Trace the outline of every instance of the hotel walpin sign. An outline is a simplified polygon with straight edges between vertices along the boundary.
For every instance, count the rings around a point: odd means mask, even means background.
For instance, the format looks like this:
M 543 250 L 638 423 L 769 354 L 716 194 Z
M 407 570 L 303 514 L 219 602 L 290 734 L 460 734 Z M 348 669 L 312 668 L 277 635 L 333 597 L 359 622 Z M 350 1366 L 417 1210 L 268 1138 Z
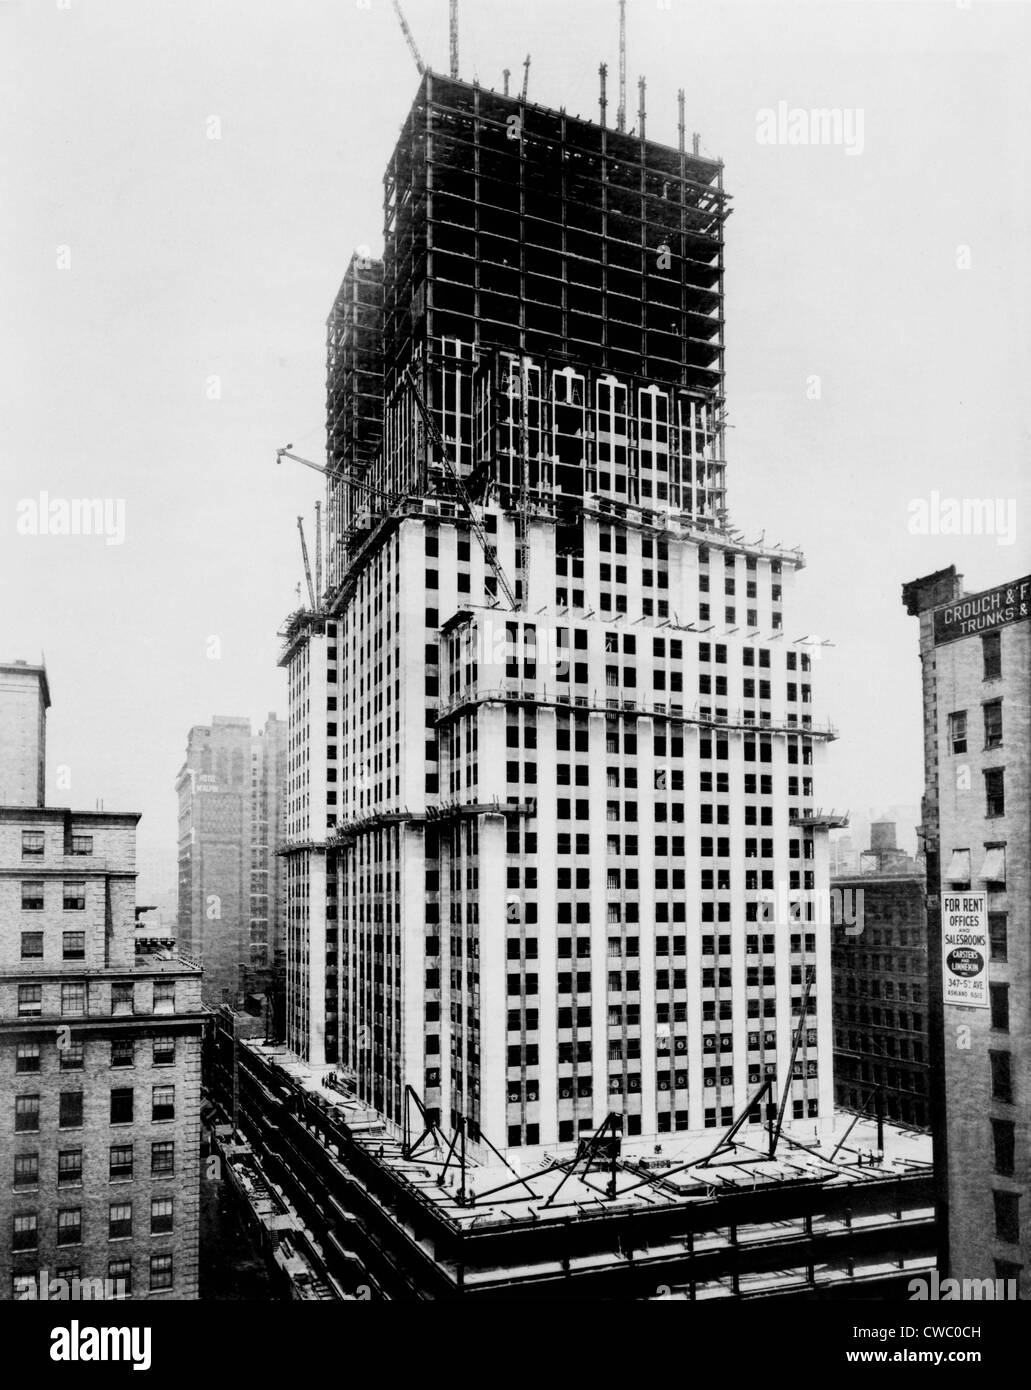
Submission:
M 987 892 L 943 892 L 942 902 L 943 1002 L 949 1004 L 980 1008 L 988 1008 L 988 959 Z

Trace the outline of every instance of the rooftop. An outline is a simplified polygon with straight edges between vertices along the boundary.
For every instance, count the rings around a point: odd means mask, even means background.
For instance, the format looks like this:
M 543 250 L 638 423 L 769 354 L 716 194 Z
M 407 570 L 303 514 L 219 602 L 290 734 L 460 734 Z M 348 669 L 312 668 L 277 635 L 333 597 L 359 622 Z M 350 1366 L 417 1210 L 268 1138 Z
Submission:
M 244 1044 L 283 1073 L 348 1130 L 350 1138 L 453 1226 L 463 1230 L 517 1222 L 555 1222 L 673 1207 L 685 1202 L 710 1201 L 719 1195 L 800 1184 L 863 1185 L 887 1178 L 931 1172 L 931 1138 L 927 1133 L 884 1124 L 884 1153 L 877 1153 L 877 1121 L 838 1111 L 830 1140 L 816 1137 L 812 1122 L 784 1128 L 776 1156 L 769 1157 L 766 1132 L 753 1129 L 725 1145 L 719 1130 L 670 1135 L 660 1143 L 624 1138 L 614 1159 L 603 1138 L 591 1163 L 540 1149 L 506 1159 L 494 1152 L 487 1161 L 467 1155 L 464 1200 L 457 1142 L 435 1131 L 414 1140 L 423 1123 L 417 1118 L 409 1154 L 378 1112 L 343 1094 L 332 1082 L 334 1067 L 311 1067 L 283 1047 L 251 1041 Z

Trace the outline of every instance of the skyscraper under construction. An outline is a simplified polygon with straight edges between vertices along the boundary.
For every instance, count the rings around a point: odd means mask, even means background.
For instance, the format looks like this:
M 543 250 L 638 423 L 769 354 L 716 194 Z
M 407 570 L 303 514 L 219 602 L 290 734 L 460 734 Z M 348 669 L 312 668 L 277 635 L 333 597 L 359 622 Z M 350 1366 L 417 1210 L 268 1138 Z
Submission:
M 326 589 L 288 621 L 281 661 L 289 673 L 287 1044 L 312 1065 L 332 1064 L 389 1123 L 402 1124 L 409 1086 L 434 1122 L 505 1150 L 566 1145 L 612 1120 L 627 1138 L 766 1122 L 780 1109 L 812 1131 L 832 1110 L 827 850 L 813 783 L 831 728 L 813 719 L 810 649 L 788 638 L 784 620 L 801 554 L 745 542 L 728 522 L 724 461 L 723 164 L 687 147 L 681 96 L 678 148 L 645 138 L 644 84 L 634 131 L 609 126 L 603 73 L 598 123 L 426 71 L 384 175 L 384 258 L 353 256 L 328 321 Z

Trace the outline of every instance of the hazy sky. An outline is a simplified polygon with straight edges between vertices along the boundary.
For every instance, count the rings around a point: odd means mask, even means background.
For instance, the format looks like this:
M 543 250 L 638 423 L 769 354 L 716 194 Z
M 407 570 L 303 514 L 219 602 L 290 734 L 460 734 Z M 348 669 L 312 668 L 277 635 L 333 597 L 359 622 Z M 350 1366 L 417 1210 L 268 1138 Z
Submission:
M 381 175 L 418 81 L 388 0 L 29 0 L 0 4 L 3 337 L 0 505 L 0 659 L 46 657 L 52 690 L 49 799 L 56 804 L 141 810 L 142 897 L 174 882 L 175 782 L 189 727 L 223 714 L 287 713 L 276 633 L 302 576 L 295 520 L 321 493 L 317 475 L 273 460 L 280 444 L 323 458 L 324 321 L 354 245 L 382 246 Z M 819 0 L 629 0 L 628 66 L 633 110 L 639 73 L 648 76 L 648 136 L 675 143 L 678 87 L 704 153 L 723 157 L 735 211 L 727 226 L 728 487 L 732 518 L 748 537 L 801 545 L 807 558 L 785 635 L 830 638 L 816 673 L 817 703 L 841 728 L 819 800 L 862 811 L 918 801 L 922 780 L 916 623 L 899 606 L 900 584 L 954 561 L 976 590 L 1031 570 L 1026 524 L 1031 216 L 1026 140 L 1031 123 L 1031 7 L 1016 0 Z M 617 0 L 463 0 L 461 75 L 494 87 L 531 52 L 530 98 L 595 116 L 600 60 L 616 66 Z M 124 502 L 124 539 L 18 534 L 19 506 L 40 495 Z M 911 535 L 909 503 L 942 498 L 999 498 L 1015 505 L 1015 544 L 984 535 Z M 758 113 L 779 105 L 862 112 L 862 147 L 760 144 Z M 428 63 L 447 68 L 447 0 L 404 0 L 409 21 Z M 55 789 L 54 770 L 70 768 L 71 792 Z

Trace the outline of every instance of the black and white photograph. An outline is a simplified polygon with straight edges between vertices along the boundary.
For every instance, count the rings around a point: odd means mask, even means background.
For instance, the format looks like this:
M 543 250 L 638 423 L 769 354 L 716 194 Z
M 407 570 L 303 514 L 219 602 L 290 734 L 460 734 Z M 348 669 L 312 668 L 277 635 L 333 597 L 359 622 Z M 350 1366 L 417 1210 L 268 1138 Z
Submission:
M 1031 330 L 1031 4 L 1026 0 L 4 0 L 0 5 L 0 297 L 0 1214 L 0 1324 L 35 1374 L 273 1375 L 269 1344 L 304 1376 L 343 1373 L 361 1347 L 460 1357 L 496 1328 L 509 1346 L 561 1334 L 566 1304 L 643 1304 L 719 1375 L 768 1346 L 776 1364 L 866 1378 L 885 1362 L 1005 1373 L 1031 1286 Z M 641 1371 L 623 1316 L 596 1348 Z M 416 1304 L 456 1306 L 424 1330 Z

